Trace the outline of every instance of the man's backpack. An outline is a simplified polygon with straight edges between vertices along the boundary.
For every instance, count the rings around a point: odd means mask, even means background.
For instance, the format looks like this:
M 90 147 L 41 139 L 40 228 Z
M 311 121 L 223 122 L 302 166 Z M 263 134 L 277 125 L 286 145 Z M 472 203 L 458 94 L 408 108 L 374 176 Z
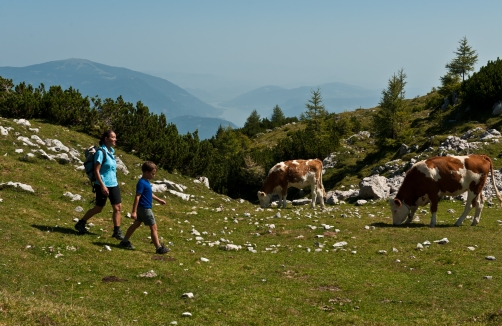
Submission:
M 106 153 L 103 148 L 102 148 L 98 146 L 91 146 L 84 151 L 85 159 L 84 163 L 83 163 L 86 175 L 87 175 L 92 186 L 93 186 L 96 180 L 97 180 L 95 175 L 94 172 L 94 156 L 97 151 L 100 150 L 103 152 L 103 160 L 102 165 L 105 163 L 106 159 Z

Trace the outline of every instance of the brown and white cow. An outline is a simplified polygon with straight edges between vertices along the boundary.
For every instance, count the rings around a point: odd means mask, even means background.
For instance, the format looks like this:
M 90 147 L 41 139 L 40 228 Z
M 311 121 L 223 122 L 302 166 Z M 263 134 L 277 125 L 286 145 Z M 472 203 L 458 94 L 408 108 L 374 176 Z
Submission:
M 287 188 L 294 187 L 301 189 L 309 185 L 311 186 L 311 197 L 312 195 L 311 207 L 315 208 L 316 199 L 319 198 L 321 207 L 324 208 L 324 202 L 325 192 L 322 181 L 322 172 L 323 166 L 321 161 L 317 159 L 302 160 L 298 159 L 278 163 L 270 169 L 269 173 L 263 185 L 258 193 L 258 197 L 262 208 L 269 206 L 271 198 L 273 194 L 278 194 L 279 198 L 279 207 L 286 207 Z
M 502 207 L 502 198 L 497 189 L 495 183 L 492 161 L 487 155 L 473 155 L 466 156 L 455 156 L 435 157 L 415 163 L 407 172 L 403 182 L 397 194 L 394 199 L 389 200 L 394 225 L 402 224 L 407 216 L 406 223 L 410 223 L 413 219 L 414 214 L 419 206 L 424 206 L 430 202 L 431 219 L 430 227 L 434 227 L 436 223 L 436 216 L 438 201 L 441 196 L 456 196 L 467 191 L 467 201 L 463 212 L 454 225 L 460 226 L 472 208 L 476 208 L 472 224 L 474 227 L 479 221 L 484 202 L 482 191 L 489 173 L 491 172 L 493 186 Z

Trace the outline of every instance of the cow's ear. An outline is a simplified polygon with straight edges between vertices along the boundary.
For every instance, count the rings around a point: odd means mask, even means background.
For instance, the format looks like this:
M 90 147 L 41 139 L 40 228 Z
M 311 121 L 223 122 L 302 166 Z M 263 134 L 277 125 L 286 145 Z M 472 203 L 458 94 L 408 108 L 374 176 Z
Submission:
M 402 204 L 400 200 L 396 198 L 394 200 L 394 204 L 398 207 L 400 207 Z

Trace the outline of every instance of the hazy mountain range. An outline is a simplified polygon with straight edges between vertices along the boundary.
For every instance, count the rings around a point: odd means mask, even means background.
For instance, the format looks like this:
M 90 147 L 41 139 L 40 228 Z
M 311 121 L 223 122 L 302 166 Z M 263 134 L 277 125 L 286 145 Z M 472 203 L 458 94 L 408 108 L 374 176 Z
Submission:
M 21 67 L 0 67 L 0 76 L 10 79 L 16 84 L 23 82 L 38 87 L 42 82 L 47 90 L 51 85 L 58 85 L 65 89 L 72 87 L 79 90 L 83 96 L 117 99 L 121 95 L 125 101 L 135 104 L 140 101 L 149 108 L 150 112 L 157 114 L 163 113 L 169 121 L 176 125 L 180 134 L 198 130 L 200 139 L 207 139 L 215 134 L 219 126 L 242 127 L 253 110 L 257 110 L 262 118 L 271 116 L 273 108 L 278 104 L 286 117 L 298 116 L 306 110 L 305 105 L 311 97 L 311 91 L 320 88 L 325 108 L 330 112 L 340 112 L 353 110 L 360 107 L 366 108 L 377 106 L 381 94 L 381 90 L 371 90 L 356 86 L 337 82 L 311 86 L 306 86 L 289 89 L 276 86 L 257 87 L 242 81 L 228 80 L 218 76 L 208 74 L 156 73 L 157 77 L 147 73 L 137 72 L 129 69 L 105 65 L 82 59 L 68 59 Z M 183 88 L 172 82 L 160 77 L 168 77 L 183 85 Z
M 307 86 L 290 89 L 287 89 L 275 86 L 268 86 L 259 88 L 241 95 L 231 100 L 218 103 L 222 107 L 234 107 L 251 110 L 255 109 L 260 112 L 271 114 L 274 106 L 278 105 L 286 116 L 297 116 L 306 111 L 306 104 L 312 95 L 312 90 L 320 89 L 324 105 L 327 111 L 336 113 L 353 110 L 361 107 L 365 108 L 377 106 L 380 98 L 381 91 L 377 90 L 370 90 L 360 87 L 343 83 L 334 82 L 318 85 L 320 86 Z
M 156 114 L 164 113 L 167 119 L 183 115 L 194 115 L 204 117 L 217 117 L 222 111 L 200 100 L 180 87 L 164 79 L 157 77 L 123 68 L 109 66 L 82 59 L 69 59 L 67 60 L 55 61 L 23 67 L 0 67 L 0 75 L 13 80 L 15 84 L 23 81 L 36 87 L 42 82 L 47 89 L 53 85 L 59 85 L 64 89 L 71 87 L 79 90 L 83 95 L 97 96 L 103 99 L 108 98 L 116 99 L 120 94 L 125 101 L 133 103 L 140 101 L 148 107 L 150 111 Z

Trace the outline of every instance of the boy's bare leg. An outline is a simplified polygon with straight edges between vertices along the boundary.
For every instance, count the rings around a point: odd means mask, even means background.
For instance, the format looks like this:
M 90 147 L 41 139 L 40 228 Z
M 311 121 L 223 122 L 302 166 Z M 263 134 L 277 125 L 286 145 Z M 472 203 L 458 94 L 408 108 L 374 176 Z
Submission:
M 156 248 L 160 247 L 160 244 L 157 231 L 157 224 L 155 224 L 150 226 L 151 233 L 151 237 L 152 241 Z
M 141 225 L 142 222 L 135 220 L 133 224 L 129 227 L 125 235 L 124 240 L 124 241 L 128 241 L 137 228 Z

